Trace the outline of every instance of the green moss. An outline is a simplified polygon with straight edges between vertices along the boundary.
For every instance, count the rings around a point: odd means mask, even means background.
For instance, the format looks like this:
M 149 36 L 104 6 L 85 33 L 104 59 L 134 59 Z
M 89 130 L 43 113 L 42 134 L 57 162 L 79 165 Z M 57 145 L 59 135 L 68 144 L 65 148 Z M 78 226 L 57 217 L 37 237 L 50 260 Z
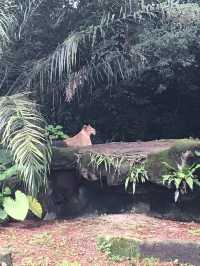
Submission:
M 53 148 L 53 157 L 52 161 L 53 169 L 59 168 L 60 169 L 75 169 L 77 166 L 80 172 L 87 170 L 86 179 L 89 172 L 90 176 L 95 176 L 96 180 L 104 175 L 107 179 L 107 183 L 111 185 L 115 184 L 116 185 L 123 182 L 129 172 L 131 163 L 135 161 L 135 154 L 115 154 L 105 155 L 100 153 L 92 152 L 86 149 L 76 149 L 68 147 L 69 148 Z M 158 184 L 163 182 L 161 176 L 166 174 L 167 168 L 161 163 L 165 162 L 174 167 L 176 167 L 177 163 L 180 163 L 182 153 L 188 150 L 193 151 L 200 151 L 200 139 L 179 139 L 168 143 L 174 143 L 169 149 L 163 150 L 159 152 L 148 155 L 145 164 L 145 169 L 147 172 L 150 181 Z M 196 160 L 200 161 L 200 157 L 195 159 Z
M 139 242 L 135 240 L 131 239 L 116 237 L 99 237 L 97 240 L 97 246 L 101 251 L 105 252 L 110 259 L 114 261 L 120 261 L 135 258 L 140 258 Z
M 198 152 L 200 149 L 200 141 L 198 138 L 197 140 L 193 139 L 180 139 L 182 140 L 177 140 L 172 147 L 167 150 L 159 152 L 159 153 L 149 155 L 145 163 L 145 168 L 147 171 L 149 178 L 151 181 L 155 181 L 157 183 L 162 183 L 162 181 L 161 176 L 167 174 L 167 170 L 165 166 L 161 163 L 166 162 L 171 166 L 175 167 L 177 167 L 177 163 L 180 163 L 182 153 L 187 152 L 185 151 L 189 150 L 193 152 L 197 150 Z

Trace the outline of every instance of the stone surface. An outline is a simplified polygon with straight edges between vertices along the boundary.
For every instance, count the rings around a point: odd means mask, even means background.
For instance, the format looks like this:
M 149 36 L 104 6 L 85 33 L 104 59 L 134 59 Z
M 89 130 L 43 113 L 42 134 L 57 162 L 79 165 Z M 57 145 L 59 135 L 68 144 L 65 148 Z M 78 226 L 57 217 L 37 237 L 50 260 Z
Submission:
M 117 213 L 122 211 L 133 210 L 144 212 L 157 212 L 162 215 L 166 214 L 172 217 L 179 217 L 183 210 L 189 205 L 188 210 L 191 210 L 191 206 L 195 206 L 194 211 L 196 212 L 196 206 L 194 203 L 198 197 L 199 193 L 198 187 L 193 193 L 194 200 L 179 206 L 174 212 L 170 212 L 174 207 L 174 190 L 169 188 L 162 183 L 162 175 L 166 173 L 166 169 L 162 163 L 167 161 L 172 167 L 177 167 L 177 163 L 180 163 L 182 154 L 189 150 L 191 154 L 188 158 L 188 163 L 200 162 L 200 158 L 196 156 L 194 151 L 200 151 L 200 140 L 189 139 L 175 140 L 170 140 L 159 140 L 143 142 L 121 143 L 110 143 L 94 145 L 78 149 L 57 147 L 53 147 L 53 153 L 52 170 L 49 179 L 51 186 L 51 192 L 47 199 L 46 205 L 47 215 L 44 219 L 50 219 L 58 217 L 72 216 L 87 212 L 90 213 Z M 124 186 L 124 181 L 130 169 L 131 165 L 142 162 L 145 164 L 149 180 L 145 184 L 136 184 L 136 192 L 133 199 L 132 195 L 125 193 Z M 124 193 L 118 193 L 114 190 L 121 187 Z M 147 205 L 141 206 L 140 201 Z M 94 163 L 93 157 L 97 156 Z M 183 218 L 188 217 L 187 213 Z M 91 186 L 92 183 L 96 188 Z M 193 212 L 190 216 L 193 217 Z
M 78 171 L 79 176 L 86 179 L 94 181 L 99 180 L 105 180 L 109 186 L 118 185 L 123 182 L 132 164 L 141 162 L 145 162 L 145 167 L 148 173 L 150 181 L 158 184 L 162 184 L 161 176 L 166 172 L 162 163 L 163 162 L 167 162 L 171 165 L 176 167 L 176 164 L 179 163 L 182 155 L 185 151 L 189 150 L 193 152 L 200 149 L 200 140 L 188 139 L 179 140 L 171 139 L 169 140 L 158 140 L 142 142 L 138 142 L 122 143 L 124 142 L 114 143 L 98 144 L 78 149 L 68 148 L 55 148 L 52 167 L 53 169 L 74 170 Z M 113 160 L 110 166 L 106 166 L 104 162 L 100 164 L 100 158 L 97 164 L 100 166 L 98 166 L 91 162 L 92 155 L 104 156 L 104 158 L 112 159 Z M 193 154 L 193 161 L 198 161 L 199 159 Z

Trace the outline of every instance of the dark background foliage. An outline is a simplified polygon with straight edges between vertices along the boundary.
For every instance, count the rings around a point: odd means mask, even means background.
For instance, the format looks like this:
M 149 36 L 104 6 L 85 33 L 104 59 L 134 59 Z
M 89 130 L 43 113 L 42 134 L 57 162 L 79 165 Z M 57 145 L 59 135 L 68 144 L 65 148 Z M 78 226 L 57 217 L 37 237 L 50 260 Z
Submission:
M 179 3 L 171 12 L 168 8 L 152 7 L 141 11 L 139 1 L 133 1 L 93 0 L 80 0 L 75 8 L 72 1 L 60 0 L 49 0 L 37 1 L 39 6 L 31 7 L 32 12 L 24 22 L 23 9 L 28 8 L 28 0 L 21 1 L 23 8 L 16 4 L 15 12 L 18 19 L 12 41 L 1 62 L 1 80 L 6 80 L 1 88 L 1 94 L 10 93 L 25 87 L 33 69 L 38 60 L 45 60 L 72 34 L 83 31 L 86 37 L 83 41 L 78 43 L 76 58 L 77 59 L 70 72 L 63 71 L 62 76 L 51 81 L 45 75 L 43 82 L 45 89 L 41 89 L 40 78 L 34 77 L 31 84 L 31 89 L 42 107 L 49 123 L 61 124 L 69 135 L 77 132 L 84 123 L 91 123 L 97 130 L 97 135 L 95 139 L 97 143 L 112 141 L 130 141 L 166 138 L 199 137 L 200 127 L 199 115 L 200 85 L 200 38 L 199 34 L 200 24 L 198 13 L 191 20 L 191 16 L 198 6 L 192 5 L 184 6 L 186 13 L 180 15 L 183 6 Z M 75 72 L 82 82 L 76 83 L 75 95 L 70 102 L 66 101 L 66 90 L 70 90 L 70 81 L 74 79 Z M 105 22 L 96 32 L 94 45 L 91 45 L 91 39 L 95 35 L 88 37 L 87 32 L 102 22 L 102 16 L 106 17 Z M 80 74 L 83 69 L 86 69 L 87 79 Z M 198 3 L 198 1 L 182 1 L 182 3 Z M 140 60 L 130 58 L 139 54 Z M 144 58 L 145 63 L 142 65 L 140 58 Z M 115 20 L 110 19 L 115 13 Z M 101 29 L 103 29 L 104 37 L 102 35 Z M 134 17 L 135 11 L 138 15 Z M 110 13 L 110 18 L 106 15 Z

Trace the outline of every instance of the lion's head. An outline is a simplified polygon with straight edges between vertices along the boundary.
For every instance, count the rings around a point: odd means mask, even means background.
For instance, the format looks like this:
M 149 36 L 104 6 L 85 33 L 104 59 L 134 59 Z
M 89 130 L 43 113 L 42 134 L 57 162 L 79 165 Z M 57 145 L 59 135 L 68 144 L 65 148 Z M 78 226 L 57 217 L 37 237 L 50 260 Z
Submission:
M 96 133 L 96 129 L 94 128 L 90 125 L 84 125 L 83 128 L 84 132 L 85 132 L 90 136 L 91 135 L 95 135 Z

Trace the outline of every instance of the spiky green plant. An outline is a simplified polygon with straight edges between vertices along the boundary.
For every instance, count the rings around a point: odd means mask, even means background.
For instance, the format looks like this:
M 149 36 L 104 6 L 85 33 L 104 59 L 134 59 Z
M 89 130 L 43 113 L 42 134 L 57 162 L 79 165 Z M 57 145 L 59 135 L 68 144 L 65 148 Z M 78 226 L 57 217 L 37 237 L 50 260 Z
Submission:
M 180 194 L 184 194 L 188 192 L 188 188 L 192 191 L 193 191 L 194 185 L 200 186 L 199 175 L 200 164 L 198 163 L 193 163 L 192 165 L 188 164 L 188 158 L 194 153 L 191 151 L 187 151 L 182 153 L 181 158 L 181 163 L 177 162 L 175 167 L 172 166 L 166 162 L 163 162 L 163 166 L 164 165 L 166 169 L 166 173 L 162 176 L 163 180 L 163 183 L 167 183 L 169 187 L 174 186 L 176 190 L 174 195 L 174 199 L 176 203 L 178 199 Z M 195 151 L 195 153 L 198 157 L 198 151 Z
M 177 168 L 172 167 L 172 166 L 165 162 L 163 162 L 163 164 L 166 168 L 168 173 L 162 176 L 163 180 L 163 183 L 167 183 L 169 186 L 174 185 L 176 189 L 174 196 L 175 203 L 178 200 L 180 193 L 183 194 L 187 193 L 188 188 L 192 191 L 194 187 L 194 185 L 200 186 L 200 182 L 198 177 L 196 174 L 197 170 L 200 168 L 200 164 L 194 164 L 191 166 L 183 164 L 179 165 L 180 164 L 177 164 Z
M 90 160 L 89 165 L 91 165 L 94 169 L 98 170 L 99 169 L 101 170 L 99 171 L 104 170 L 109 173 L 114 170 L 114 173 L 118 173 L 119 175 L 121 165 L 122 163 L 125 159 L 123 156 L 119 157 L 120 156 L 109 155 L 97 153 L 92 152 L 94 153 L 90 153 Z
M 44 119 L 40 113 L 38 112 L 36 104 L 29 100 L 26 95 L 22 94 L 15 94 L 17 95 L 2 97 L 0 99 L 0 124 L 1 142 L 3 146 L 9 149 L 19 170 L 22 179 L 29 194 L 36 195 L 43 189 L 47 189 L 47 175 L 51 158 L 51 148 L 50 143 L 46 134 L 45 126 L 46 124 Z
M 136 184 L 140 182 L 143 183 L 147 180 L 148 180 L 148 175 L 146 170 L 145 167 L 144 163 L 139 163 L 141 164 L 135 164 L 131 166 L 125 179 L 125 190 L 127 190 L 130 183 L 132 183 L 132 191 L 133 195 L 135 193 L 136 185 Z

